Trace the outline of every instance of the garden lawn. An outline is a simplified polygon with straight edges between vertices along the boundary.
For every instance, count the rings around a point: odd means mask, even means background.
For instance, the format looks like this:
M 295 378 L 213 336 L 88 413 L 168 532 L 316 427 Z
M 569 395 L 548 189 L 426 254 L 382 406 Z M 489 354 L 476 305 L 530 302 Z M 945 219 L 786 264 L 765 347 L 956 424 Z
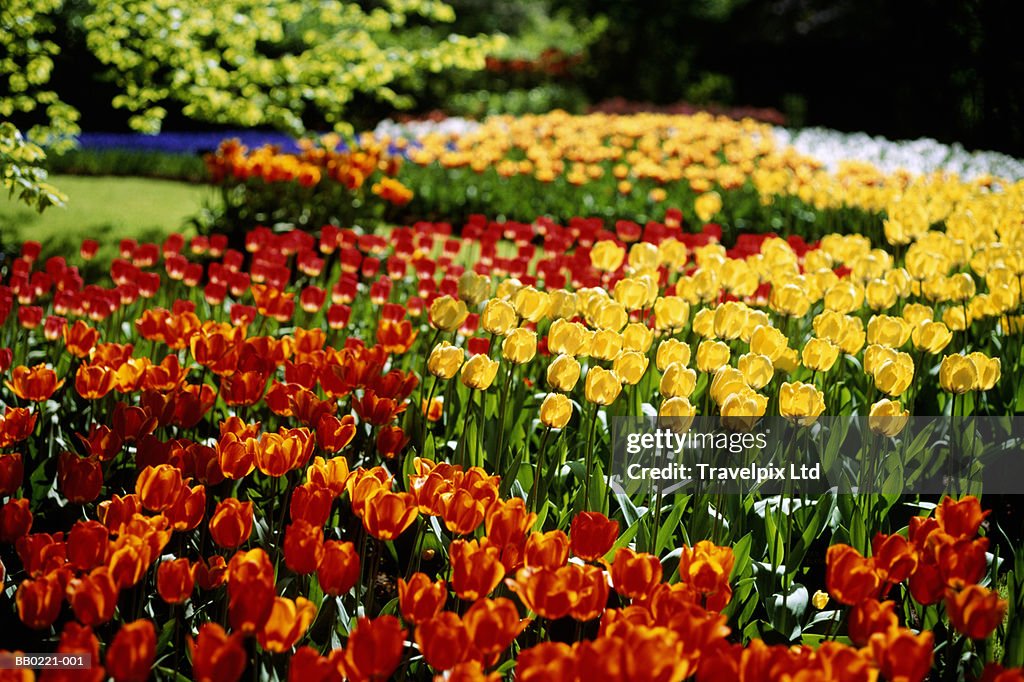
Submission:
M 41 214 L 11 198 L 0 194 L 0 243 L 9 244 L 32 240 L 43 243 L 43 257 L 54 255 L 72 256 L 77 254 L 82 239 L 87 237 L 100 241 L 102 258 L 112 257 L 120 240 L 125 238 L 160 242 L 168 234 L 175 231 L 193 232 L 189 221 L 219 198 L 208 186 L 153 179 L 112 177 L 83 177 L 52 175 L 51 182 L 69 197 L 65 208 L 49 208 Z

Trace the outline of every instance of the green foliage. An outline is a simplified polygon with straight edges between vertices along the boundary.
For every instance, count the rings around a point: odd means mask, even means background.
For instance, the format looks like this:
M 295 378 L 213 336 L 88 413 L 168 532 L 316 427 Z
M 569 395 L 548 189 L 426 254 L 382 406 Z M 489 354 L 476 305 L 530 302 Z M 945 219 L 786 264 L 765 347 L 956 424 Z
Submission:
M 197 155 L 148 150 L 114 149 L 75 149 L 59 154 L 48 154 L 45 164 L 50 173 L 86 176 L 124 176 L 178 180 L 195 183 L 205 182 L 208 178 L 205 165 L 201 157 Z
M 17 128 L 9 122 L 1 122 L 0 127 L 0 179 L 11 197 L 16 197 L 21 201 L 41 212 L 50 205 L 63 205 L 67 198 L 56 188 L 47 181 L 48 175 L 41 165 L 45 157 L 45 153 L 38 145 L 28 142 Z
M 451 34 L 432 44 L 409 47 L 400 40 L 406 25 L 414 20 L 449 24 L 455 17 L 450 5 L 430 0 L 390 0 L 367 12 L 354 2 L 303 3 L 292 0 L 229 0 L 211 4 L 202 0 L 93 0 L 91 12 L 84 19 L 88 47 L 109 69 L 121 91 L 112 104 L 132 112 L 131 127 L 142 132 L 158 132 L 170 105 L 180 105 L 185 115 L 196 120 L 250 126 L 267 125 L 293 133 L 303 132 L 308 124 L 328 124 L 340 132 L 351 132 L 345 121 L 346 106 L 359 94 L 399 108 L 411 105 L 411 98 L 395 89 L 395 83 L 416 73 L 436 73 L 449 69 L 482 69 L 486 52 L 500 44 L 500 39 Z
M 0 7 L 0 119 L 11 119 L 17 116 L 42 115 L 46 123 L 34 125 L 26 131 L 29 139 L 45 146 L 64 150 L 72 145 L 68 138 L 79 132 L 77 110 L 61 101 L 59 94 L 48 87 L 54 66 L 54 58 L 60 51 L 55 30 L 55 21 L 64 4 L 64 0 L 5 0 Z M 11 137 L 8 131 L 3 137 Z

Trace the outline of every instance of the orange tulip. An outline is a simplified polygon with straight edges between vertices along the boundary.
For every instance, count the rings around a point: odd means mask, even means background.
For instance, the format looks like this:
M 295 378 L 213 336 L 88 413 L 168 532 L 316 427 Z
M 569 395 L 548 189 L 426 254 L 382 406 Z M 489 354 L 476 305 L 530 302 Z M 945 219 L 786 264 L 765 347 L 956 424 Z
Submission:
M 484 598 L 476 601 L 468 610 L 463 619 L 465 627 L 474 646 L 484 657 L 484 662 L 493 664 L 501 653 L 508 648 L 523 629 L 528 625 L 529 621 L 520 619 L 518 611 L 514 603 L 506 598 L 488 599 Z
M 599 512 L 581 512 L 574 517 L 570 525 L 570 549 L 574 555 L 586 561 L 596 561 L 609 551 L 618 537 L 619 525 L 617 521 L 611 520 Z
M 192 660 L 194 682 L 237 682 L 245 669 L 248 658 L 243 645 L 242 635 L 238 632 L 228 636 L 219 624 L 207 622 L 200 626 L 197 639 L 187 638 Z
M 201 559 L 196 562 L 194 566 L 196 581 L 200 588 L 207 591 L 215 589 L 225 584 L 228 578 L 228 567 L 223 557 L 219 555 L 215 555 L 210 557 L 205 561 Z
M 887 680 L 899 680 L 903 682 L 921 682 L 928 676 L 931 669 L 933 654 L 933 633 L 927 630 L 917 635 L 906 629 L 898 628 L 885 633 L 877 633 L 870 638 L 870 650 L 881 673 Z
M 636 599 L 646 596 L 661 580 L 663 571 L 661 563 L 658 557 L 648 554 L 639 554 L 628 548 L 624 547 L 617 550 L 611 569 L 612 582 L 617 593 L 625 597 Z
M 875 599 L 867 599 L 856 604 L 850 612 L 849 619 L 848 634 L 852 642 L 858 646 L 867 646 L 871 637 L 877 633 L 885 634 L 897 628 L 898 620 L 895 611 L 895 602 L 891 601 L 880 602 Z
M 105 396 L 114 388 L 116 377 L 114 371 L 105 367 L 94 365 L 80 365 L 75 376 L 75 389 L 81 397 L 88 400 L 96 400 Z
M 556 620 L 567 616 L 578 600 L 578 595 L 571 589 L 581 587 L 583 575 L 578 565 L 567 565 L 556 569 L 542 568 L 537 569 L 527 568 L 521 569 L 516 575 L 515 579 L 506 580 L 506 585 L 517 594 L 527 608 L 542 617 L 551 620 Z
M 528 649 L 524 649 L 519 652 L 516 666 L 517 680 L 524 682 L 573 682 L 577 679 L 575 654 L 569 646 L 561 642 L 544 642 Z
M 56 372 L 42 364 L 31 367 L 21 366 L 16 367 L 11 370 L 11 379 L 4 382 L 5 386 L 13 392 L 18 398 L 32 402 L 41 402 L 49 399 L 64 383 L 63 379 L 58 381 Z
M 0 497 L 11 496 L 22 484 L 24 473 L 23 459 L 21 453 L 15 453 L 11 454 L 0 454 Z
M 546 533 L 535 532 L 527 539 L 525 551 L 525 566 L 532 568 L 546 568 L 554 570 L 566 564 L 569 554 L 569 538 L 562 530 L 554 530 Z
M 247 634 L 258 632 L 267 621 L 270 616 L 276 594 L 274 582 L 274 568 L 264 549 L 257 548 L 246 552 L 238 552 L 232 558 L 228 566 L 229 621 L 233 629 Z
M 243 438 L 234 433 L 225 433 L 219 439 L 216 447 L 218 462 L 224 476 L 230 479 L 240 479 L 248 475 L 255 467 L 255 455 L 257 447 L 257 441 L 252 437 Z
M 119 595 L 119 590 L 106 567 L 101 567 L 95 569 L 85 577 L 71 580 L 68 585 L 67 590 L 68 599 L 77 620 L 83 624 L 90 627 L 108 622 L 113 618 L 114 612 Z
M 305 466 L 311 456 L 315 441 L 307 428 L 302 427 L 291 429 L 282 428 L 278 433 L 263 433 L 255 450 L 255 465 L 263 474 L 274 477 L 280 477 L 292 470 Z
M 116 682 L 144 682 L 149 679 L 156 651 L 156 632 L 152 622 L 147 619 L 141 619 L 123 625 L 115 636 L 106 653 L 106 668 Z
M 406 492 L 396 493 L 381 490 L 367 501 L 365 515 L 363 519 L 364 527 L 374 537 L 380 540 L 394 540 L 408 528 L 418 516 L 418 508 L 412 495 Z
M 842 604 L 853 605 L 864 600 L 877 597 L 881 588 L 881 579 L 872 559 L 867 559 L 860 555 L 853 547 L 843 544 L 829 546 L 826 556 L 826 583 L 829 593 Z
M 293 600 L 282 597 L 274 597 L 270 615 L 257 635 L 257 640 L 263 649 L 276 653 L 282 653 L 291 649 L 300 638 L 306 633 L 316 614 L 317 608 L 313 603 L 303 597 L 299 597 Z
M 957 592 L 948 590 L 945 602 L 950 621 L 956 630 L 973 639 L 985 639 L 1001 624 L 1009 603 L 1000 599 L 997 593 L 979 585 L 970 585 Z
M 967 496 L 957 502 L 949 497 L 944 497 L 935 511 L 935 518 L 939 526 L 943 531 L 957 539 L 969 539 L 974 537 L 986 517 L 990 514 L 991 510 L 982 511 L 979 499 L 973 496 Z
M 407 406 L 389 397 L 381 396 L 373 389 L 367 389 L 361 399 L 353 401 L 353 407 L 361 420 L 372 425 L 379 426 L 390 423 L 396 416 L 404 411 Z
M 327 459 L 316 457 L 313 462 L 307 469 L 307 482 L 326 488 L 335 496 L 339 496 L 345 491 L 350 472 L 346 457 L 340 456 Z
M 418 572 L 413 574 L 408 582 L 402 578 L 398 579 L 399 608 L 403 618 L 408 623 L 418 625 L 432 619 L 442 612 L 447 598 L 446 584 L 444 580 L 432 581 L 427 575 Z
M 315 572 L 324 555 L 324 536 L 322 527 L 313 525 L 303 520 L 297 520 L 285 529 L 283 545 L 286 566 L 292 571 L 302 574 L 309 574 Z
M 684 547 L 680 559 L 679 571 L 686 584 L 704 597 L 707 608 L 711 611 L 720 611 L 728 602 L 732 594 L 729 580 L 735 559 L 731 548 L 717 546 L 708 541 L 700 541 L 692 548 Z
M 168 519 L 174 531 L 187 531 L 194 530 L 203 519 L 206 509 L 206 495 L 205 486 L 200 485 L 190 488 L 184 485 L 178 497 L 171 507 L 164 512 L 164 516 Z
M 376 442 L 378 454 L 386 460 L 391 460 L 396 458 L 411 440 L 400 426 L 390 424 L 381 427 L 378 432 Z
M 537 519 L 537 515 L 527 511 L 525 500 L 518 497 L 514 497 L 506 501 L 494 503 L 488 508 L 485 525 L 487 538 L 490 542 L 499 547 L 513 545 L 524 548 L 527 534 Z
M 91 656 L 92 666 L 88 671 L 79 669 L 57 670 L 47 670 L 44 678 L 45 682 L 103 682 L 107 677 L 105 668 L 101 665 L 99 641 L 90 627 L 80 625 L 73 621 L 68 621 L 64 626 L 55 653 L 68 654 L 85 654 Z
M 122 497 L 114 493 L 109 500 L 105 500 L 98 505 L 99 520 L 110 532 L 120 532 L 121 527 L 137 513 L 143 510 L 136 494 L 132 494 Z
M 323 555 L 317 568 L 317 575 L 319 583 L 324 593 L 334 596 L 346 595 L 358 581 L 360 574 L 360 558 L 353 543 L 331 540 L 324 543 Z
M 448 530 L 457 535 L 471 535 L 484 520 L 485 508 L 482 502 L 478 502 L 470 492 L 462 487 L 440 495 L 439 504 L 441 515 Z
M 260 401 L 264 394 L 268 377 L 265 372 L 258 370 L 256 371 L 244 371 L 222 376 L 220 384 L 220 394 L 227 405 L 236 406 L 246 406 L 253 405 Z
M 115 407 L 113 415 L 113 432 L 124 442 L 130 443 L 135 442 L 154 431 L 157 425 L 157 420 L 148 413 L 143 407 L 131 406 L 119 402 Z
M 89 571 L 105 562 L 109 546 L 109 531 L 104 525 L 96 521 L 77 521 L 67 535 L 66 548 L 66 553 L 68 564 L 75 569 L 81 571 Z
M 402 658 L 406 633 L 395 616 L 385 615 L 372 620 L 365 618 L 360 618 L 348 641 L 344 656 L 344 667 L 348 677 L 353 682 L 368 682 L 388 679 L 397 668 Z
M 316 423 L 317 443 L 325 452 L 335 453 L 346 447 L 353 439 L 356 433 L 356 426 L 354 418 L 350 415 L 345 415 L 340 418 L 330 414 L 323 414 Z
M 151 511 L 160 512 L 169 508 L 176 502 L 182 491 L 183 484 L 181 470 L 169 464 L 161 464 L 157 466 L 148 466 L 139 472 L 136 482 L 135 490 L 143 507 Z
M 94 457 L 83 458 L 71 452 L 63 451 L 58 458 L 57 476 L 58 488 L 68 501 L 77 504 L 83 504 L 94 501 L 99 496 L 103 483 L 103 473 L 100 461 Z
M 82 320 L 78 320 L 72 325 L 65 327 L 63 334 L 65 347 L 69 353 L 78 358 L 85 358 L 95 346 L 99 338 L 99 331 L 91 327 Z
M 33 432 L 38 415 L 25 408 L 13 408 L 8 406 L 0 417 L 0 448 L 6 448 L 27 438 Z
M 917 554 L 911 544 L 904 538 L 898 534 L 886 535 L 879 533 L 874 538 L 872 542 L 872 553 L 876 566 L 883 576 L 886 582 L 893 584 L 903 582 L 916 570 L 918 562 Z
M 188 558 L 180 558 L 174 560 L 161 562 L 157 571 L 157 590 L 162 599 L 169 604 L 177 604 L 182 603 L 190 597 L 195 585 L 195 568 L 190 562 Z
M 242 502 L 234 498 L 227 498 L 218 503 L 213 515 L 209 521 L 209 529 L 211 537 L 218 546 L 228 549 L 236 548 L 245 542 L 251 534 L 253 522 L 253 502 Z
M 467 629 L 462 620 L 456 613 L 442 612 L 423 622 L 416 628 L 415 639 L 425 659 L 430 666 L 439 671 L 449 670 L 465 660 L 470 653 L 471 642 Z
M 56 619 L 59 614 L 63 600 L 63 587 L 57 574 L 50 574 L 31 580 L 24 580 L 18 588 L 15 599 L 19 618 L 27 627 L 38 630 L 42 630 L 50 627 Z
M 315 526 L 324 526 L 327 522 L 330 515 L 334 496 L 331 490 L 324 486 L 314 483 L 307 483 L 293 488 L 289 507 L 290 511 L 290 516 L 293 521 L 303 520 Z
M 466 600 L 473 601 L 489 594 L 498 584 L 504 576 L 505 570 L 501 562 L 498 548 L 486 544 L 486 540 L 478 542 L 477 540 L 467 541 L 459 539 L 452 542 L 449 551 L 449 556 L 452 568 L 452 588 L 459 597 Z

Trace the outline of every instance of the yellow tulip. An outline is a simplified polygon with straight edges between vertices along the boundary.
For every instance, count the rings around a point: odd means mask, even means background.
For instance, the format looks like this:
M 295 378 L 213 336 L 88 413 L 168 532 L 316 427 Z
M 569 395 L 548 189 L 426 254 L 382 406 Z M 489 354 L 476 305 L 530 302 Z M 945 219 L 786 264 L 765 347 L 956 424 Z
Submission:
M 572 403 L 565 395 L 557 393 L 549 393 L 542 402 L 540 409 L 540 419 L 543 424 L 549 428 L 560 429 L 565 427 L 571 418 L 573 413 L 573 408 Z
M 821 390 L 810 384 L 799 382 L 786 382 L 781 385 L 779 396 L 779 405 L 780 415 L 798 426 L 811 426 L 825 410 L 824 396 Z
M 468 310 L 465 302 L 447 295 L 436 298 L 430 306 L 429 319 L 431 326 L 446 332 L 453 332 L 459 328 L 468 316 Z
M 870 430 L 875 433 L 889 437 L 894 437 L 904 430 L 909 418 L 909 411 L 904 409 L 899 401 L 894 401 L 887 399 L 882 399 L 873 404 L 870 409 L 868 423 Z
M 839 347 L 827 339 L 811 338 L 802 349 L 801 354 L 802 364 L 813 371 L 820 372 L 826 372 L 830 370 L 838 357 L 840 351 Z
M 560 354 L 548 365 L 546 376 L 547 384 L 560 391 L 567 392 L 571 391 L 577 383 L 581 373 L 580 363 L 572 356 L 567 354 Z
M 679 363 L 675 362 L 668 365 L 665 370 L 659 385 L 659 392 L 666 397 L 687 397 L 692 394 L 696 384 L 696 372 L 692 369 L 686 367 Z
M 585 381 L 585 397 L 589 402 L 605 406 L 612 404 L 620 394 L 622 385 L 621 381 L 614 371 L 595 366 L 589 369 Z
M 461 372 L 461 380 L 463 384 L 472 389 L 485 390 L 492 384 L 496 376 L 499 365 L 498 361 L 492 360 L 482 353 L 473 356 L 463 364 Z
M 648 367 L 648 359 L 646 355 L 637 351 L 630 351 L 621 351 L 615 358 L 613 362 L 613 370 L 626 385 L 635 385 L 641 380 Z
M 677 362 L 684 366 L 689 364 L 691 357 L 691 347 L 686 343 L 677 339 L 670 338 L 660 342 L 656 355 L 656 364 L 660 372 L 663 371 L 672 363 Z
M 771 360 L 768 356 L 754 353 L 748 353 L 741 356 L 738 360 L 738 368 L 742 373 L 747 384 L 752 388 L 758 390 L 762 388 L 770 382 L 774 374 L 774 368 Z
M 534 331 L 519 327 L 513 330 L 502 342 L 502 355 L 508 361 L 519 365 L 527 363 L 535 357 L 537 348 L 537 339 Z
M 480 324 L 489 333 L 500 336 L 505 336 L 517 328 L 518 318 L 513 306 L 505 300 L 495 298 L 488 301 L 480 318 Z
M 622 266 L 626 253 L 624 249 L 611 240 L 604 240 L 594 244 L 590 252 L 590 259 L 593 267 L 604 272 L 615 272 Z
M 713 372 L 728 363 L 730 358 L 731 352 L 729 346 L 722 342 L 710 340 L 705 340 L 698 346 L 696 364 L 698 369 L 703 372 Z
M 447 380 L 455 376 L 464 361 L 464 352 L 462 348 L 454 346 L 445 341 L 443 341 L 433 348 L 428 358 L 427 368 L 430 373 L 439 378 Z

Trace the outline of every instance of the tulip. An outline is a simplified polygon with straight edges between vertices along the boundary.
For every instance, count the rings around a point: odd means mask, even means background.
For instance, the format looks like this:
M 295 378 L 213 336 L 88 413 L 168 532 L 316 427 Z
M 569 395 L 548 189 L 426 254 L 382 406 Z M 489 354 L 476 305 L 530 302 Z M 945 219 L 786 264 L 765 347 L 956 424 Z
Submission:
M 443 671 L 452 669 L 472 654 L 471 643 L 467 630 L 458 614 L 450 612 L 443 612 L 418 626 L 415 635 L 416 641 L 427 663 L 435 669 Z
M 801 359 L 804 366 L 815 372 L 827 372 L 832 368 L 839 354 L 840 348 L 827 339 L 811 338 L 802 349 L 801 354 Z
M 564 428 L 568 423 L 572 416 L 573 408 L 571 401 L 563 394 L 549 393 L 545 398 L 541 405 L 540 412 L 540 419 L 543 424 L 549 428 L 560 429 Z
M 520 365 L 527 363 L 536 355 L 537 347 L 537 338 L 535 332 L 522 328 L 516 328 L 509 333 L 502 342 L 501 348 L 504 359 L 515 364 Z
M 483 654 L 486 662 L 496 660 L 500 653 L 507 649 L 522 630 L 528 625 L 530 621 L 520 620 L 518 611 L 514 603 L 509 599 L 501 597 L 496 599 L 478 599 L 467 611 L 463 619 L 464 625 L 475 650 Z
M 698 218 L 705 223 L 707 222 L 722 210 L 723 204 L 721 196 L 716 192 L 712 191 L 701 194 L 695 199 L 694 206 L 694 210 Z
M 975 389 L 979 382 L 978 365 L 962 354 L 944 356 L 940 366 L 939 379 L 942 389 L 956 395 L 961 395 Z
M 418 508 L 412 495 L 408 493 L 397 493 L 386 491 L 380 491 L 367 503 L 363 519 L 364 527 L 374 538 L 387 541 L 396 539 L 400 535 L 414 522 L 418 515 Z
M 209 521 L 210 536 L 218 546 L 228 549 L 232 549 L 238 547 L 247 541 L 252 532 L 253 518 L 253 504 L 250 500 L 244 503 L 235 498 L 227 498 L 218 503 Z
M 967 357 L 975 367 L 978 376 L 978 380 L 975 389 L 981 391 L 987 391 L 993 388 L 998 381 L 1001 375 L 1001 366 L 999 358 L 990 358 L 979 352 L 969 353 Z
M 895 353 L 895 359 L 882 361 L 872 372 L 875 384 L 879 389 L 890 396 L 895 397 L 902 395 L 909 387 L 914 377 L 915 370 L 912 358 L 906 353 Z
M 441 341 L 430 353 L 427 364 L 428 371 L 436 377 L 447 380 L 455 376 L 464 361 L 464 353 L 463 349 L 452 345 L 445 341 Z
M 512 299 L 512 303 L 517 313 L 521 318 L 533 323 L 537 323 L 546 316 L 549 308 L 549 297 L 547 293 L 539 291 L 532 287 L 528 286 L 521 289 L 516 292 Z
M 84 625 L 92 627 L 110 621 L 113 617 L 119 594 L 119 588 L 110 575 L 109 570 L 105 567 L 99 567 L 86 576 L 71 580 L 68 584 L 67 591 L 68 599 L 77 620 Z
M 717 370 L 728 363 L 731 353 L 729 346 L 721 342 L 712 340 L 705 340 L 698 346 L 696 362 L 698 370 L 709 373 Z
M 262 648 L 273 653 L 283 653 L 289 651 L 299 639 L 303 637 L 316 616 L 317 608 L 313 603 L 301 596 L 294 600 L 277 596 L 273 600 L 269 616 L 262 628 L 257 634 L 257 641 Z
M 619 526 L 618 522 L 610 519 L 598 512 L 589 512 L 585 511 L 576 515 L 571 522 L 569 535 L 571 552 L 576 556 L 587 561 L 596 561 L 610 550 L 618 536 Z
M 460 276 L 458 283 L 458 296 L 469 306 L 475 307 L 488 298 L 490 292 L 490 280 L 486 275 L 480 274 L 471 271 L 467 271 Z
M 188 644 L 191 654 L 194 681 L 199 682 L 237 682 L 245 670 L 247 659 L 241 632 L 228 635 L 218 623 L 207 622 L 201 625 L 196 639 L 188 638 Z
M 22 455 L 18 453 L 0 454 L 0 497 L 11 496 L 22 484 L 24 476 L 24 468 Z
M 669 365 L 676 362 L 683 366 L 687 365 L 691 358 L 691 349 L 689 344 L 675 339 L 670 338 L 660 342 L 656 355 L 656 365 L 659 370 L 663 372 L 667 369 Z
M 563 319 L 555 319 L 549 328 L 547 338 L 547 347 L 550 352 L 573 356 L 578 355 L 585 341 L 585 328 L 577 322 L 570 322 Z
M 181 493 L 183 484 L 181 471 L 170 464 L 162 464 L 156 467 L 150 466 L 139 472 L 135 490 L 144 508 L 157 512 L 166 510 L 172 506 Z
M 156 652 L 156 632 L 152 622 L 147 619 L 141 619 L 123 625 L 115 636 L 106 653 L 106 668 L 116 682 L 145 682 L 150 676 Z
M 853 605 L 865 599 L 877 597 L 881 586 L 881 579 L 872 559 L 866 559 L 853 548 L 844 544 L 836 544 L 828 547 L 826 559 L 826 583 L 830 594 L 839 602 L 848 605 Z
M 195 569 L 187 558 L 181 558 L 173 560 L 160 562 L 157 572 L 157 590 L 162 599 L 169 604 L 176 604 L 184 602 L 190 597 L 195 585 Z
M 467 305 L 464 301 L 445 295 L 434 300 L 430 307 L 429 318 L 431 326 L 443 332 L 453 332 L 460 327 L 468 315 Z
M 324 536 L 322 527 L 313 525 L 303 520 L 295 520 L 284 531 L 283 547 L 286 567 L 299 574 L 309 574 L 315 572 L 323 557 L 324 547 Z
M 330 540 L 324 543 L 322 555 L 317 570 L 318 582 L 325 593 L 334 596 L 346 595 L 358 581 L 360 572 L 360 560 L 353 543 Z
M 613 370 L 620 378 L 624 384 L 633 385 L 639 383 L 647 369 L 648 363 L 648 359 L 646 355 L 637 351 L 622 351 L 614 358 L 613 365 Z
M 899 680 L 907 682 L 921 682 L 927 678 L 932 667 L 934 638 L 932 631 L 924 631 L 916 635 L 904 628 L 896 628 L 887 632 L 874 634 L 870 639 L 870 651 L 884 678 L 888 680 Z
M 752 353 L 748 353 L 741 356 L 738 360 L 737 365 L 747 385 L 754 390 L 759 390 L 768 384 L 774 376 L 774 368 L 771 360 L 768 356 Z
M 779 397 L 779 403 L 780 415 L 799 426 L 811 426 L 825 410 L 824 396 L 821 390 L 810 384 L 805 384 L 801 382 L 784 382 L 781 387 Z
M 749 432 L 766 411 L 768 399 L 749 388 L 745 388 L 728 396 L 720 407 L 723 425 L 732 430 Z
M 881 602 L 875 599 L 866 599 L 855 604 L 850 612 L 849 619 L 848 634 L 852 642 L 860 647 L 867 646 L 871 637 L 877 633 L 886 634 L 896 629 L 898 625 L 898 619 L 895 613 L 895 602 L 891 601 Z
M 900 401 L 894 401 L 887 399 L 882 399 L 873 404 L 870 409 L 868 424 L 872 432 L 892 438 L 902 432 L 908 422 L 910 414 L 908 410 L 903 410 Z
M 597 269 L 609 273 L 617 271 L 622 265 L 625 259 L 626 251 L 612 240 L 604 240 L 595 244 L 590 251 L 590 261 L 592 266 Z
M 621 382 L 618 376 L 614 371 L 595 366 L 590 368 L 587 374 L 585 384 L 585 397 L 589 402 L 599 405 L 611 405 L 621 393 Z
M 425 574 L 416 572 L 412 575 L 409 581 L 399 578 L 398 583 L 399 608 L 403 618 L 406 622 L 417 625 L 427 622 L 442 613 L 447 597 L 446 583 L 442 580 L 432 581 Z
M 958 592 L 948 591 L 945 602 L 950 621 L 955 629 L 972 639 L 986 639 L 1002 622 L 1009 603 L 1000 599 L 998 593 L 978 585 L 969 585 Z
M 63 591 L 60 579 L 56 574 L 51 573 L 36 579 L 22 581 L 17 591 L 15 598 L 19 619 L 29 628 L 37 630 L 48 629 L 53 623 L 59 614 L 63 599 Z
M 396 616 L 384 615 L 371 620 L 367 618 L 360 618 L 352 632 L 345 650 L 343 661 L 344 668 L 350 680 L 380 680 L 389 679 L 401 662 L 406 634 Z
M 452 567 L 452 588 L 459 597 L 469 601 L 473 601 L 489 594 L 499 583 L 504 576 L 505 570 L 500 560 L 500 553 L 498 548 L 477 540 L 467 541 L 459 539 L 451 543 L 449 556 Z
M 517 327 L 518 317 L 513 306 L 506 301 L 499 299 L 489 299 L 480 318 L 480 324 L 488 333 L 499 336 L 505 336 Z
M 492 360 L 485 355 L 481 354 L 472 356 L 462 367 L 461 374 L 461 380 L 463 384 L 472 389 L 481 390 L 486 390 L 493 382 L 496 376 L 499 364 L 497 361 Z
M 564 354 L 560 354 L 549 364 L 546 374 L 547 383 L 554 389 L 566 392 L 572 391 L 578 381 L 581 371 L 580 363 L 575 358 L 570 355 Z
M 928 318 L 923 319 L 913 327 L 911 338 L 916 349 L 924 351 L 932 355 L 939 354 L 952 340 L 953 334 L 943 322 L 931 322 L 929 313 Z M 903 317 L 908 320 L 908 324 L 912 324 L 906 316 L 906 310 Z
M 58 381 L 56 372 L 40 364 L 30 368 L 23 366 L 16 367 L 11 370 L 11 379 L 4 382 L 5 386 L 13 392 L 18 398 L 32 402 L 41 402 L 49 399 L 64 383 L 63 379 Z
M 628 548 L 624 547 L 617 550 L 611 568 L 611 577 L 616 592 L 625 597 L 633 599 L 641 598 L 650 593 L 654 586 L 661 582 L 663 570 L 660 560 L 656 556 L 635 552 Z
M 735 368 L 726 365 L 718 369 L 713 376 L 709 389 L 709 394 L 714 401 L 719 404 L 723 403 L 727 397 L 746 388 L 747 385 L 742 372 Z

